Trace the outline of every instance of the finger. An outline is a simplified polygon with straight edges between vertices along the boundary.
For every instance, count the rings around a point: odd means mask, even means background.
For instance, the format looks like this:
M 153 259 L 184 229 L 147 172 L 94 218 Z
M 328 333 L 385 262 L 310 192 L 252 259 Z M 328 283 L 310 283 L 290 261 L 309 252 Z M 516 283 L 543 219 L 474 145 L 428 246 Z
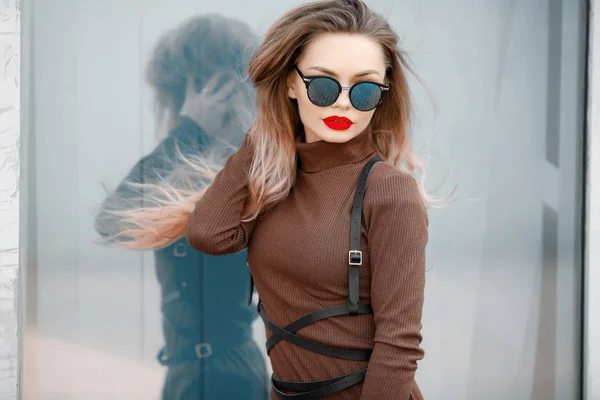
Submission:
M 202 90 L 203 93 L 214 93 L 215 90 L 222 75 L 222 71 L 218 71 L 214 73 L 213 74 L 206 84 Z
M 196 93 L 197 93 L 197 90 L 195 85 L 195 81 L 194 77 L 188 77 L 186 83 L 186 97 L 187 97 Z
M 238 82 L 235 79 L 231 79 L 223 85 L 223 86 L 215 96 L 215 100 L 222 102 L 227 100 L 233 95 L 236 93 L 236 87 L 238 86 Z

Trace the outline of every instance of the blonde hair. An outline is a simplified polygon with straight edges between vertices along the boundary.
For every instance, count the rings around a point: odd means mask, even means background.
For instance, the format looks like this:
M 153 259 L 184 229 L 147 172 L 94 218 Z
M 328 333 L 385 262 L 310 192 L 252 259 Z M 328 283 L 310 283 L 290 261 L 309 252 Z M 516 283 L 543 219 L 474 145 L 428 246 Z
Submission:
M 287 93 L 287 77 L 306 45 L 323 33 L 345 33 L 369 36 L 380 44 L 384 52 L 390 89 L 385 99 L 375 112 L 368 132 L 371 142 L 379 155 L 387 162 L 411 174 L 419 173 L 419 189 L 424 202 L 429 205 L 431 201 L 424 188 L 424 174 L 423 167 L 411 148 L 409 134 L 409 122 L 411 111 L 410 93 L 405 71 L 412 71 L 403 52 L 398 46 L 399 38 L 382 16 L 372 11 L 361 0 L 325 0 L 305 4 L 289 11 L 275 21 L 268 31 L 263 41 L 251 58 L 248 70 L 250 79 L 256 90 L 257 117 L 249 131 L 254 154 L 249 173 L 249 196 L 245 204 L 242 216 L 243 220 L 251 220 L 287 197 L 295 181 L 296 173 L 296 141 L 302 126 L 296 104 L 289 99 Z M 185 235 L 188 215 L 193 211 L 195 202 L 201 198 L 203 190 L 174 190 L 168 185 L 162 189 L 160 198 L 153 199 L 154 207 L 145 207 L 127 211 L 123 216 L 128 227 L 121 233 L 128 237 L 128 248 L 155 248 L 167 245 Z M 209 182 L 219 168 L 209 167 L 197 159 L 193 162 L 186 161 L 193 172 Z

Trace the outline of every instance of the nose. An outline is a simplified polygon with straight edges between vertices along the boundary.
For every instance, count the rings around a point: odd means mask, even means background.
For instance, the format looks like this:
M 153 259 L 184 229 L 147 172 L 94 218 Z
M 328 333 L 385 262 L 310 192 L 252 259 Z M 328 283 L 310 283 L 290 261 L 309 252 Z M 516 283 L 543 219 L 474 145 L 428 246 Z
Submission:
M 349 93 L 350 87 L 342 87 L 341 93 L 339 95 L 334 106 L 337 106 L 341 108 L 350 108 L 351 104 L 349 96 Z

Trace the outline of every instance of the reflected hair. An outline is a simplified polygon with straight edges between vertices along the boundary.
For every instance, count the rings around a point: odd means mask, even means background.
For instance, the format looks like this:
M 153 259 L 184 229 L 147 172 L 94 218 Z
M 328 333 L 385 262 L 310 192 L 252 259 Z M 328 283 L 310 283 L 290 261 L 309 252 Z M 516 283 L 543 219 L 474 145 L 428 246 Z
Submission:
M 270 26 L 261 44 L 250 59 L 248 70 L 249 77 L 256 91 L 256 118 L 248 132 L 254 155 L 248 177 L 249 196 L 243 208 L 242 221 L 250 221 L 286 198 L 295 182 L 297 165 L 296 144 L 302 132 L 302 125 L 297 106 L 287 95 L 287 78 L 308 44 L 320 35 L 330 33 L 354 34 L 367 36 L 380 45 L 385 55 L 386 69 L 390 89 L 384 101 L 375 111 L 368 130 L 369 139 L 379 155 L 388 163 L 407 173 L 415 176 L 423 202 L 431 206 L 435 201 L 424 190 L 424 168 L 410 146 L 409 123 L 411 112 L 411 98 L 406 72 L 413 73 L 405 54 L 399 47 L 399 38 L 385 18 L 369 9 L 365 3 L 359 0 L 326 0 L 304 4 L 285 13 Z M 156 248 L 185 235 L 188 215 L 193 211 L 195 202 L 201 198 L 204 189 L 187 192 L 166 190 L 156 208 L 140 210 L 136 220 L 130 220 L 131 228 L 128 232 L 136 248 Z M 206 169 L 196 161 L 196 171 L 209 181 L 217 169 Z
M 237 149 L 254 118 L 253 112 L 254 90 L 247 77 L 248 62 L 258 44 L 258 38 L 243 21 L 215 14 L 208 14 L 187 19 L 165 33 L 158 39 L 151 52 L 145 71 L 145 80 L 154 89 L 156 125 L 166 130 L 172 129 L 185 101 L 187 82 L 189 78 L 194 78 L 195 88 L 198 92 L 217 71 L 226 78 L 241 81 L 237 91 L 242 90 L 249 110 L 246 115 L 242 110 L 236 109 L 236 115 L 248 121 L 227 121 L 235 131 L 225 137 L 212 137 L 210 146 L 202 146 L 190 138 L 177 139 L 173 154 L 153 154 L 153 166 L 142 159 L 120 186 L 106 197 L 95 219 L 95 229 L 102 237 L 101 243 L 137 250 L 159 249 L 174 243 L 185 234 L 187 218 L 228 157 Z
M 155 112 L 159 123 L 166 121 L 167 128 L 172 127 L 185 101 L 187 80 L 193 76 L 198 90 L 218 71 L 227 71 L 236 78 L 243 81 L 247 79 L 247 68 L 249 60 L 256 47 L 256 36 L 244 22 L 217 14 L 207 14 L 189 18 L 163 34 L 154 46 L 145 70 L 145 80 L 155 91 Z

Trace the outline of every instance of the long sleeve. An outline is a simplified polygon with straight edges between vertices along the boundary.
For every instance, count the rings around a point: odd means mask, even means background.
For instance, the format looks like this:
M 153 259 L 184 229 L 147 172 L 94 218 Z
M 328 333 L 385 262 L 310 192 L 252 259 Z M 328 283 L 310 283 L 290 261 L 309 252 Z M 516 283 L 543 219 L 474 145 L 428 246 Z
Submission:
M 206 254 L 213 255 L 236 253 L 246 248 L 255 225 L 256 221 L 241 222 L 243 207 L 248 197 L 248 175 L 253 155 L 253 149 L 250 142 L 250 136 L 246 136 L 239 150 L 228 158 L 223 169 L 217 175 L 202 197 L 195 205 L 195 209 L 188 218 L 187 239 L 192 247 Z
M 138 161 L 113 192 L 108 195 L 104 201 L 100 211 L 95 217 L 95 229 L 101 235 L 106 237 L 117 234 L 119 230 L 119 216 L 113 211 L 122 211 L 143 206 L 144 190 L 135 184 L 154 183 L 168 175 L 178 161 L 178 151 L 187 154 L 196 154 L 208 146 L 211 138 L 194 121 L 187 117 L 180 116 L 175 127 L 170 131 L 168 136 L 155 147 L 152 152 Z
M 423 358 L 424 353 L 420 346 L 422 339 L 421 332 L 421 322 L 424 297 L 425 275 L 425 249 L 428 239 L 428 218 L 415 181 L 410 175 L 394 174 L 383 179 L 368 190 L 365 199 L 365 219 L 367 224 L 369 256 L 372 276 L 371 297 L 375 328 L 374 347 L 361 395 L 361 400 L 409 400 L 413 389 L 417 361 Z M 370 204 L 367 209 L 367 197 Z

